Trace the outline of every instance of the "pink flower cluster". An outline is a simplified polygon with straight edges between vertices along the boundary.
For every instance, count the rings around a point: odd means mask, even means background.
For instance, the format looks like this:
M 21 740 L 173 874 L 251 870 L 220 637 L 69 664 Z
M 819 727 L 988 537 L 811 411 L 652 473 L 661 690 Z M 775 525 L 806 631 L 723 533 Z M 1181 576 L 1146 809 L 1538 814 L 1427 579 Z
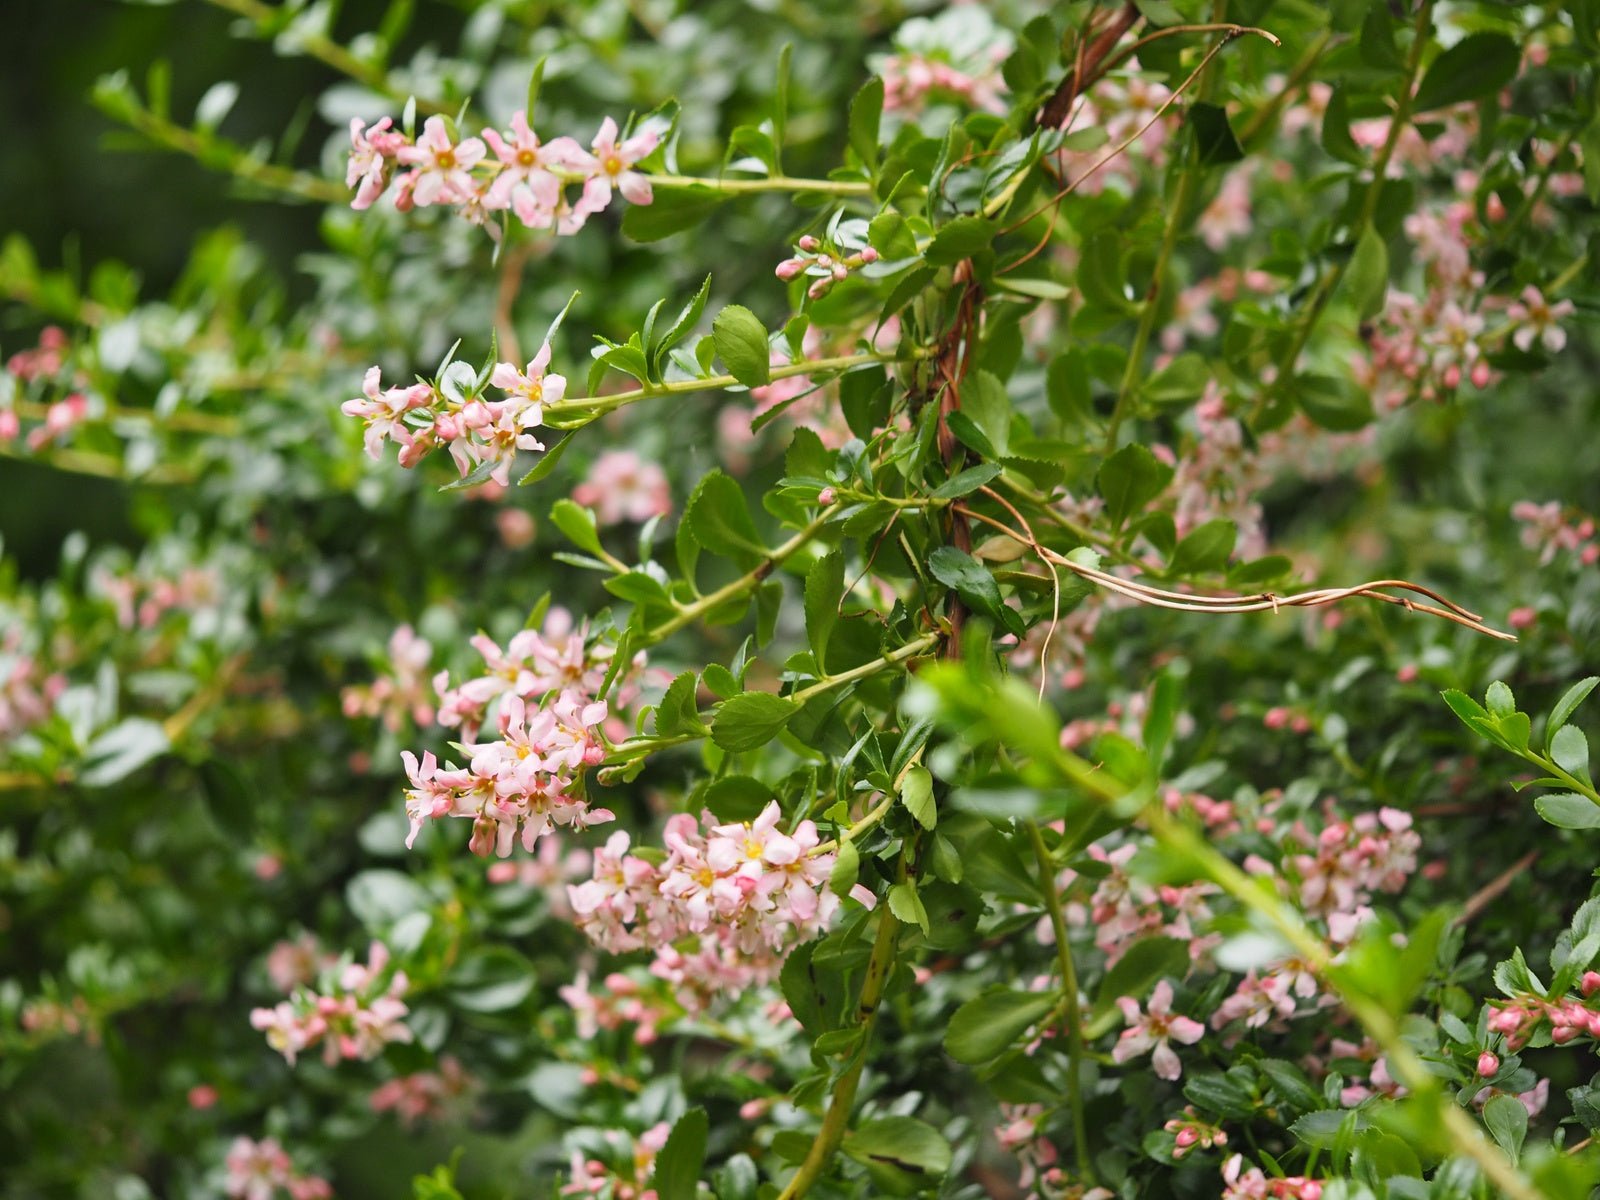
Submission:
M 1206 1150 L 1224 1146 L 1228 1143 L 1228 1135 L 1221 1127 L 1212 1125 L 1199 1119 L 1192 1106 L 1186 1106 L 1182 1114 L 1167 1121 L 1163 1127 L 1164 1131 L 1174 1134 L 1175 1143 L 1172 1153 L 1173 1158 L 1181 1160 L 1196 1149 Z
M 1218 517 L 1232 521 L 1240 529 L 1235 554 L 1242 559 L 1258 557 L 1266 551 L 1263 510 L 1255 496 L 1272 481 L 1254 451 L 1247 447 L 1242 423 L 1227 414 L 1226 399 L 1213 383 L 1193 410 L 1195 434 L 1193 445 L 1180 457 L 1165 453 L 1176 469 L 1170 489 L 1175 499 L 1174 522 L 1179 539 L 1203 524 Z
M 608 208 L 615 190 L 634 204 L 648 205 L 653 198 L 649 177 L 635 168 L 659 145 L 660 134 L 649 127 L 622 141 L 615 121 L 607 116 L 587 151 L 572 137 L 558 137 L 544 144 L 529 126 L 525 112 L 516 112 L 507 133 L 483 128 L 481 137 L 460 137 L 453 125 L 437 115 L 426 119 L 421 135 L 412 141 L 385 117 L 370 126 L 353 119 L 346 185 L 357 190 L 351 207 L 366 210 L 393 185 L 393 203 L 400 212 L 428 206 L 453 206 L 474 223 L 485 224 L 495 212 L 510 211 L 525 227 L 571 234 L 582 228 L 589 216 Z M 582 185 L 575 201 L 567 192 L 571 184 Z
M 270 1138 L 257 1141 L 240 1136 L 231 1144 L 225 1159 L 226 1178 L 224 1184 L 226 1195 L 235 1200 L 273 1200 L 282 1193 L 292 1200 L 331 1200 L 333 1193 L 330 1183 L 322 1177 L 298 1173 L 289 1155 L 277 1140 Z
M 29 431 L 25 443 L 28 451 L 37 452 L 51 445 L 65 442 L 72 430 L 86 422 L 89 417 L 89 400 L 83 393 L 74 392 L 48 406 L 43 421 Z M 14 410 L 7 409 L 0 413 L 0 443 L 12 440 L 20 433 L 20 423 Z
M 331 1066 L 344 1059 L 373 1059 L 391 1042 L 411 1042 L 412 1032 L 402 1019 L 409 1011 L 401 998 L 409 987 L 404 971 L 389 969 L 389 952 L 381 942 L 372 942 L 367 965 L 352 962 L 324 976 L 320 992 L 304 986 L 275 1007 L 253 1009 L 250 1020 L 253 1027 L 266 1033 L 269 1046 L 283 1054 L 292 1066 L 300 1052 L 322 1044 L 324 1061 Z
M 58 673 L 45 674 L 38 658 L 23 651 L 21 628 L 12 627 L 0 635 L 0 746 L 47 719 L 53 710 L 54 702 L 67 687 L 66 677 Z
M 1371 913 L 1367 905 L 1374 892 L 1399 893 L 1417 868 L 1417 854 L 1422 844 L 1409 813 L 1385 806 L 1376 813 L 1362 813 L 1349 820 L 1331 820 L 1315 837 L 1300 823 L 1290 831 L 1290 842 L 1306 847 L 1305 852 L 1289 854 L 1285 863 L 1288 872 L 1298 883 L 1298 901 L 1305 911 L 1326 920 L 1331 938 L 1337 943 L 1347 943 Z M 1260 860 L 1247 861 L 1247 869 L 1259 870 Z
M 370 1094 L 369 1103 L 374 1113 L 393 1112 L 404 1126 L 410 1128 L 420 1122 L 438 1120 L 465 1106 L 477 1086 L 455 1057 L 446 1055 L 439 1058 L 437 1071 L 419 1071 L 392 1079 L 379 1086 Z
M 770 978 L 777 968 L 783 949 L 818 935 L 838 908 L 839 900 L 826 886 L 834 855 L 815 852 L 820 841 L 815 823 L 804 819 L 789 834 L 780 830 L 781 810 L 773 800 L 754 821 L 718 824 L 708 812 L 698 822 L 688 813 L 669 817 L 664 833 L 666 856 L 659 864 L 629 852 L 629 834 L 616 832 L 595 856 L 593 878 L 568 889 L 578 926 L 598 945 L 613 954 L 651 948 L 657 956 L 651 971 L 681 988 L 735 991 Z M 699 938 L 699 948 L 688 955 L 672 944 L 692 935 Z
M 780 262 L 775 271 L 778 278 L 787 281 L 804 275 L 814 280 L 807 289 L 807 296 L 813 300 L 822 298 L 837 282 L 845 280 L 852 271 L 878 261 L 879 255 L 876 249 L 868 245 L 854 254 L 841 253 L 836 249 L 831 252 L 824 251 L 821 240 L 807 233 L 796 242 L 798 253 Z
M 1106 954 L 1108 965 L 1115 963 L 1134 942 L 1149 936 L 1175 937 L 1189 944 L 1192 958 L 1201 958 L 1217 944 L 1218 936 L 1196 932 L 1207 925 L 1213 915 L 1207 901 L 1218 890 L 1210 884 L 1153 887 L 1131 877 L 1126 867 L 1140 847 L 1131 841 L 1108 852 L 1100 844 L 1092 844 L 1086 853 L 1107 868 L 1107 873 L 1098 880 L 1087 904 L 1069 902 L 1065 913 L 1073 926 L 1093 928 L 1096 947 Z M 1064 891 L 1072 886 L 1078 875 L 1070 870 L 1062 873 L 1060 885 Z M 1049 923 L 1041 920 L 1038 930 L 1042 941 L 1051 938 Z
M 572 496 L 574 502 L 594 510 L 597 522 L 600 526 L 612 526 L 626 522 L 641 523 L 670 512 L 672 505 L 667 476 L 659 465 L 642 459 L 636 452 L 628 449 L 603 452 L 591 467 L 585 480 L 574 489 Z
M 1511 1000 L 1491 1002 L 1492 1012 L 1488 1020 L 1488 1031 L 1504 1036 L 1508 1050 L 1516 1051 L 1526 1045 L 1540 1025 L 1548 1021 L 1551 1027 L 1551 1040 L 1558 1045 L 1564 1045 L 1584 1036 L 1600 1039 L 1600 1011 L 1588 1007 L 1586 1001 L 1600 990 L 1600 972 L 1588 971 L 1582 977 L 1579 987 L 1583 1000 L 1570 996 L 1555 1002 L 1531 995 L 1521 996 Z
M 507 393 L 502 399 L 484 399 L 477 389 L 464 394 L 448 371 L 438 385 L 427 383 L 381 388 L 381 371 L 375 365 L 365 373 L 362 396 L 343 403 L 341 412 L 365 421 L 364 445 L 371 458 L 380 458 L 385 440 L 399 445 L 398 461 L 402 467 L 414 467 L 432 450 L 445 445 L 463 478 L 477 466 L 492 465 L 489 478 L 504 488 L 518 451 L 545 449 L 532 431 L 543 424 L 544 405 L 564 398 L 567 381 L 562 375 L 546 374 L 552 350 L 546 341 L 524 370 L 506 362 L 496 364 L 487 382 Z
M 5 370 L 22 382 L 53 377 L 60 372 L 65 362 L 70 340 L 65 331 L 56 325 L 47 325 L 41 329 L 36 347 L 16 352 L 6 361 Z
M 608 714 L 605 702 L 588 702 L 579 693 L 566 689 L 543 707 L 532 708 L 518 695 L 503 697 L 498 710 L 499 739 L 461 745 L 470 758 L 468 768 L 440 767 L 433 752 L 425 753 L 420 763 L 409 750 L 401 753 L 411 785 L 406 794 L 410 831 L 405 843 L 411 847 L 425 822 L 452 816 L 474 821 L 468 848 L 480 857 L 509 855 L 519 835 L 523 848 L 531 852 L 539 837 L 556 826 L 578 830 L 615 819 L 609 810 L 590 807 L 581 789 L 581 771 L 602 761 L 606 751 L 599 727 Z
M 652 994 L 641 981 L 620 972 L 609 973 L 598 988 L 591 986 L 588 971 L 580 971 L 572 983 L 559 988 L 559 994 L 572 1010 L 576 1018 L 578 1035 L 585 1040 L 594 1038 L 600 1030 L 617 1030 L 626 1025 L 634 1025 L 633 1040 L 640 1045 L 649 1045 L 658 1039 L 660 1026 L 673 1015 L 658 996 Z
M 217 605 L 221 594 L 221 578 L 215 566 L 188 565 L 163 574 L 147 568 L 119 572 L 108 570 L 97 571 L 93 579 L 95 590 L 110 600 L 116 611 L 118 624 L 125 629 L 152 629 L 170 612 L 194 612 Z
M 1513 518 L 1522 523 L 1521 539 L 1525 547 L 1540 550 L 1540 565 L 1548 565 L 1560 552 L 1574 553 L 1583 565 L 1590 566 L 1600 561 L 1600 541 L 1596 540 L 1596 522 L 1594 518 L 1581 514 L 1569 515 L 1557 501 L 1551 501 L 1541 505 L 1525 500 L 1515 503 L 1511 511 Z
M 430 691 L 428 670 L 432 657 L 432 645 L 428 640 L 417 636 L 411 625 L 403 624 L 394 631 L 388 643 L 388 664 L 392 673 L 380 676 L 369 685 L 351 685 L 341 692 L 341 708 L 346 717 L 380 718 L 386 729 L 398 733 L 409 725 L 426 726 L 433 723 L 435 712 Z
M 1242 1155 L 1236 1154 L 1228 1158 L 1221 1172 L 1226 1186 L 1222 1200 L 1320 1200 L 1324 1188 L 1320 1181 L 1297 1176 L 1269 1177 L 1258 1166 L 1244 1170 Z
M 671 1131 L 670 1123 L 663 1121 L 633 1139 L 618 1131 L 608 1131 L 604 1138 L 613 1152 L 613 1163 L 587 1157 L 579 1150 L 573 1150 L 571 1160 L 571 1181 L 560 1189 L 561 1195 L 608 1195 L 611 1200 L 656 1200 L 657 1191 L 647 1186 L 652 1177 L 656 1157 L 665 1146 Z M 618 1165 L 621 1160 L 626 1160 L 626 1166 Z

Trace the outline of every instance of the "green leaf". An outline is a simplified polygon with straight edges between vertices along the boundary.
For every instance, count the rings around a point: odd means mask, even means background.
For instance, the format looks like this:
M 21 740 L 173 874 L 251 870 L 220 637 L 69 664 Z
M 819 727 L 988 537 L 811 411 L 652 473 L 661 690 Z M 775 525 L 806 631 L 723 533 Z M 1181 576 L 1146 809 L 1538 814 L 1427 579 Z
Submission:
M 834 550 L 811 565 L 807 572 L 804 590 L 804 610 L 807 636 L 819 674 L 825 670 L 827 646 L 839 617 L 839 608 L 844 592 L 844 565 L 842 552 Z
M 1513 716 L 1517 711 L 1513 691 L 1502 681 L 1495 681 L 1486 689 L 1485 706 L 1490 716 L 1498 721 Z
M 1550 739 L 1549 754 L 1556 764 L 1569 773 L 1581 779 L 1588 779 L 1589 753 L 1586 736 L 1575 726 L 1565 725 Z
M 170 749 L 171 743 L 163 727 L 157 722 L 144 718 L 133 717 L 125 719 L 94 738 L 85 752 L 85 765 L 78 775 L 79 782 L 88 787 L 105 787 L 120 782 Z
M 998 232 L 996 222 L 977 216 L 960 216 L 938 228 L 924 254 L 926 261 L 935 265 L 953 265 L 988 248 Z
M 622 230 L 629 238 L 642 243 L 657 241 L 700 224 L 728 199 L 728 193 L 699 184 L 681 188 L 657 188 L 652 202 L 648 205 L 629 205 L 623 215 Z
M 1521 56 L 1516 41 L 1502 34 L 1486 32 L 1468 35 L 1442 53 L 1431 63 L 1415 93 L 1412 105 L 1412 114 L 1421 114 L 1439 108 L 1495 94 L 1515 77 L 1520 65 Z
M 712 782 L 704 794 L 704 805 L 720 820 L 732 823 L 753 821 L 775 797 L 772 788 L 759 780 L 746 775 L 727 775 Z
M 770 382 L 770 354 L 767 331 L 760 321 L 748 308 L 736 304 L 726 306 L 713 321 L 712 336 L 717 353 L 734 379 L 748 387 L 758 387 Z
M 1388 287 L 1388 252 L 1384 241 L 1369 223 L 1359 239 L 1343 277 L 1341 289 L 1347 296 L 1361 321 L 1368 319 L 1383 309 Z
M 532 993 L 537 979 L 536 967 L 524 956 L 506 946 L 485 948 L 465 958 L 449 977 L 449 998 L 452 1005 L 470 1012 L 489 1014 L 506 1012 L 522 1005 Z
M 1055 1009 L 1058 998 L 1054 993 L 1021 992 L 1002 989 L 988 991 L 966 1002 L 953 1014 L 944 1039 L 945 1051 L 957 1062 L 974 1065 L 990 1061 L 1006 1051 L 1031 1027 L 1039 1023 Z
M 870 173 L 876 173 L 878 158 L 879 130 L 884 101 L 884 84 L 881 77 L 873 76 L 855 95 L 850 103 L 848 119 L 848 137 L 850 146 Z
M 929 932 L 928 915 L 914 880 L 904 880 L 891 886 L 887 898 L 891 913 L 902 923 L 918 925 L 925 934 Z
M 964 496 L 993 481 L 1001 473 L 1002 467 L 997 463 L 989 462 L 963 470 L 933 490 L 931 496 L 938 499 L 954 499 Z
M 1199 164 L 1208 167 L 1240 162 L 1244 157 L 1244 152 L 1230 126 L 1225 109 L 1217 105 L 1201 101 L 1190 104 L 1186 119 L 1194 130 Z
M 699 681 L 695 672 L 691 670 L 680 674 L 669 684 L 655 710 L 656 733 L 663 737 L 703 733 L 705 729 L 697 711 L 696 696 Z
M 1172 556 L 1170 568 L 1174 574 L 1184 575 L 1224 569 L 1231 556 L 1237 539 L 1237 526 L 1228 518 L 1216 518 L 1196 528 L 1179 542 Z
M 928 569 L 938 581 L 955 590 L 968 607 L 1012 631 L 1020 633 L 1020 619 L 1015 611 L 1003 604 L 998 584 L 990 571 L 964 552 L 953 546 L 940 546 L 929 556 Z
M 1562 696 L 1553 709 L 1547 723 L 1545 735 L 1548 740 L 1568 721 L 1575 710 L 1600 683 L 1600 676 L 1591 676 L 1575 684 Z
M 1117 451 L 1104 461 L 1098 473 L 1098 488 L 1106 503 L 1107 514 L 1115 528 L 1120 528 L 1130 515 L 1141 509 L 1163 491 L 1172 478 L 1173 470 L 1157 460 L 1150 450 L 1138 443 L 1130 443 Z
M 776 737 L 800 709 L 790 700 L 767 692 L 745 692 L 730 698 L 718 707 L 713 719 L 711 736 L 714 743 L 723 749 L 732 752 L 741 752 L 758 748 Z
M 1373 420 L 1374 412 L 1370 396 L 1352 382 L 1336 376 L 1308 373 L 1296 377 L 1293 386 L 1301 408 L 1312 421 L 1323 428 L 1338 432 L 1351 432 L 1363 428 Z
M 559 499 L 552 507 L 551 519 L 572 543 L 588 553 L 598 557 L 603 554 L 602 544 L 598 536 L 596 518 L 592 512 L 569 499 Z
M 937 812 L 933 794 L 933 779 L 927 769 L 919 765 L 908 769 L 901 784 L 900 801 L 924 829 L 933 829 L 937 821 Z
M 652 342 L 646 339 L 646 354 L 657 377 L 670 350 L 690 334 L 702 315 L 706 306 L 712 277 L 708 274 L 697 293 L 682 310 L 669 328 Z
M 830 872 L 829 887 L 834 894 L 842 899 L 846 897 L 859 879 L 860 855 L 852 839 L 842 839 L 839 844 L 834 865 Z
M 432 899 L 428 892 L 410 876 L 400 871 L 385 868 L 362 871 L 351 879 L 345 889 L 346 905 L 369 931 L 379 932 L 412 912 L 425 911 L 432 907 Z
M 1191 352 L 1178 355 L 1172 362 L 1149 378 L 1141 388 L 1142 397 L 1153 405 L 1185 405 L 1197 399 L 1203 392 L 1212 375 L 1204 357 Z
M 1143 997 L 1164 976 L 1182 977 L 1189 968 L 1188 944 L 1180 939 L 1165 937 L 1151 937 L 1135 942 L 1106 973 L 1100 985 L 1094 1007 L 1095 1014 L 1110 1012 L 1120 996 Z
M 1506 1094 L 1499 1094 L 1492 1097 L 1485 1103 L 1482 1116 L 1488 1131 L 1514 1165 L 1518 1162 L 1527 1130 L 1529 1118 L 1526 1108 L 1516 1097 Z
M 737 482 L 719 469 L 708 473 L 696 487 L 686 507 L 684 518 L 699 545 L 712 553 L 737 559 L 763 556 L 767 550 L 759 538 L 747 506 L 743 490 Z
M 1350 132 L 1349 107 L 1345 85 L 1341 84 L 1334 87 L 1325 111 L 1320 138 L 1322 147 L 1333 157 L 1356 166 L 1365 166 L 1366 156 L 1356 144 Z
M 654 1164 L 652 1186 L 660 1200 L 695 1200 L 706 1153 L 709 1129 L 709 1121 L 705 1109 L 697 1107 L 689 1110 L 675 1123 Z
M 841 1148 L 846 1155 L 867 1167 L 879 1189 L 901 1195 L 934 1187 L 949 1169 L 952 1159 L 951 1149 L 942 1135 L 924 1122 L 905 1116 L 890 1116 L 868 1121 L 842 1139 Z
M 519 481 L 519 486 L 525 486 L 542 480 L 550 475 L 576 439 L 574 434 L 569 434 L 560 441 L 545 451 L 536 463 Z

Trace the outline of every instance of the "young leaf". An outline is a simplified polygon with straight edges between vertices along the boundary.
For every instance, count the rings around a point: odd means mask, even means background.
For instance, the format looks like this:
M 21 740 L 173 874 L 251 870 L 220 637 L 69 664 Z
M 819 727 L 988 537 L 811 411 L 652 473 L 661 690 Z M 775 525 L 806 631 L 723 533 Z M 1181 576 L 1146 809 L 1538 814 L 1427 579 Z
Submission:
M 877 173 L 879 130 L 884 101 L 884 84 L 881 77 L 873 76 L 856 94 L 850 104 L 848 120 L 849 144 L 869 173 Z
M 1098 487 L 1106 502 L 1107 513 L 1114 527 L 1119 527 L 1135 512 L 1141 509 L 1164 490 L 1174 474 L 1172 468 L 1160 463 L 1146 447 L 1137 443 L 1130 443 L 1114 453 L 1102 464 L 1098 476 Z
M 917 925 L 925 934 L 929 932 L 929 922 L 927 913 L 914 881 L 907 880 L 894 884 L 889 890 L 887 899 L 889 908 L 894 917 L 903 923 Z
M 1547 822 L 1558 827 L 1568 829 L 1600 829 L 1600 808 L 1586 797 L 1575 793 L 1561 793 L 1538 797 L 1534 803 L 1535 810 Z
M 913 766 L 907 772 L 900 788 L 900 800 L 915 819 L 926 829 L 933 829 L 937 821 L 937 813 L 933 794 L 931 774 L 922 766 Z
M 697 1107 L 686 1112 L 673 1127 L 655 1162 L 652 1183 L 659 1200 L 695 1200 L 706 1153 L 709 1123 L 705 1109 Z
M 839 605 L 844 593 L 844 566 L 842 552 L 835 550 L 814 563 L 807 572 L 804 591 L 804 609 L 807 636 L 819 673 L 825 671 L 827 646 L 839 615 Z
M 1562 696 L 1553 709 L 1546 725 L 1545 738 L 1551 738 L 1568 721 L 1575 710 L 1600 683 L 1600 676 L 1591 676 L 1575 684 Z
M 712 336 L 717 353 L 734 379 L 748 387 L 762 386 L 770 381 L 770 353 L 766 329 L 749 309 L 737 304 L 725 307 L 714 320 Z
M 596 518 L 592 511 L 577 504 L 571 500 L 562 498 L 552 506 L 551 519 L 572 543 L 589 554 L 600 556 L 603 552 L 597 529 Z
M 683 520 L 690 525 L 695 539 L 701 547 L 714 554 L 735 558 L 765 555 L 766 549 L 760 540 L 749 512 L 742 489 L 737 482 L 720 470 L 714 470 L 704 477 L 691 495 Z

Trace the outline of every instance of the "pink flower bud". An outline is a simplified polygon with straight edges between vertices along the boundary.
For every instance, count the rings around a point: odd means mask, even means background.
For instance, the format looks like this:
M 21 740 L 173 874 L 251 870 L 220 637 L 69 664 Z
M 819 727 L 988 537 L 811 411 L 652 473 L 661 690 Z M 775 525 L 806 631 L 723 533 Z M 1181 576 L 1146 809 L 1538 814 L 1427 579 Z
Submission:
M 196 1110 L 208 1109 L 216 1104 L 219 1098 L 219 1094 L 216 1088 L 206 1084 L 193 1086 L 187 1093 L 187 1100 L 190 1107 Z
M 1263 717 L 1263 723 L 1266 728 L 1275 730 L 1285 728 L 1289 722 L 1290 714 L 1287 708 L 1280 706 L 1275 706 L 1267 711 Z
M 824 488 L 818 493 L 817 502 L 820 506 L 825 507 L 830 506 L 836 502 L 836 493 L 834 488 L 830 486 Z
M 820 242 L 815 236 L 807 234 L 799 238 L 797 244 L 800 249 L 807 252 L 814 252 L 820 248 Z
M 1529 606 L 1520 606 L 1512 610 L 1508 615 L 1508 622 L 1514 629 L 1525 629 L 1534 625 L 1537 620 L 1537 611 Z M 1596 979 L 1600 979 L 1599 974 Z
M 863 264 L 870 264 L 878 261 L 880 256 L 878 252 L 875 248 L 868 246 L 861 251 L 859 256 L 860 260 Z
M 1600 990 L 1600 972 L 1592 971 L 1586 971 L 1580 980 L 1579 989 L 1585 997 L 1592 995 L 1596 990 Z
M 1479 1055 L 1477 1062 L 1477 1074 L 1484 1078 L 1490 1078 L 1498 1072 L 1500 1067 L 1500 1060 L 1493 1052 L 1485 1051 Z
M 1488 363 L 1484 360 L 1480 360 L 1472 366 L 1470 377 L 1473 386 L 1480 389 L 1486 388 L 1491 380 L 1491 370 Z
M 1415 681 L 1419 675 L 1419 669 L 1415 663 L 1406 663 L 1396 673 L 1397 680 L 1402 683 L 1410 683 Z
M 1177 1147 L 1181 1149 L 1186 1149 L 1194 1145 L 1199 1139 L 1198 1133 L 1191 1127 L 1186 1127 L 1179 1130 L 1176 1135 L 1175 1140 Z
M 793 279 L 802 272 L 807 264 L 807 260 L 797 257 L 793 257 L 780 262 L 775 269 L 775 273 L 778 278 L 787 281 Z

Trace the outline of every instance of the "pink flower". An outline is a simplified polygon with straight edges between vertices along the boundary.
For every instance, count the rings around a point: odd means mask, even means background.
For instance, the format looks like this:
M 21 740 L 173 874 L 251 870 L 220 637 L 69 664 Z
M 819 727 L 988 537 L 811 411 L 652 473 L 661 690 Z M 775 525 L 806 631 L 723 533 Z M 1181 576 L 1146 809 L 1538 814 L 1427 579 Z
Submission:
M 547 228 L 552 224 L 560 196 L 561 180 L 549 169 L 563 161 L 562 147 L 555 143 L 545 148 L 528 125 L 525 112 L 520 110 L 513 114 L 509 139 L 492 129 L 483 129 L 483 136 L 502 166 L 485 198 L 485 207 L 491 209 L 509 209 L 529 228 Z M 561 143 L 569 143 L 572 139 L 557 139 Z
M 599 523 L 608 526 L 625 522 L 642 522 L 672 511 L 667 476 L 657 464 L 644 461 L 634 451 L 622 450 L 603 453 L 592 467 L 586 480 L 574 489 L 572 498 L 577 503 L 594 509 Z
M 1112 1053 L 1113 1061 L 1120 1063 L 1152 1051 L 1152 1065 L 1157 1077 L 1176 1081 L 1181 1075 L 1181 1062 L 1169 1043 L 1172 1038 L 1187 1046 L 1198 1042 L 1206 1031 L 1202 1024 L 1189 1018 L 1172 1014 L 1173 988 L 1164 978 L 1156 985 L 1143 1016 L 1137 1001 L 1130 997 L 1119 997 L 1117 1003 L 1130 1027 L 1123 1031 Z
M 391 132 L 392 120 L 384 116 L 367 129 L 360 119 L 352 119 L 350 127 L 352 148 L 347 167 L 346 186 L 356 188 L 357 193 L 350 206 L 357 210 L 365 210 L 380 196 L 387 186 L 392 162 L 405 141 L 399 132 Z
M 1576 311 L 1572 300 L 1562 300 L 1552 305 L 1547 302 L 1538 288 L 1528 285 L 1521 294 L 1521 300 L 1512 304 L 1507 311 L 1507 316 L 1516 326 L 1511 338 L 1519 349 L 1528 352 L 1537 339 L 1549 353 L 1559 353 L 1566 345 L 1566 333 L 1558 323 Z
M 584 203 L 593 205 L 589 211 L 596 211 L 608 205 L 613 188 L 620 191 L 626 199 L 635 204 L 649 205 L 654 197 L 647 176 L 632 169 L 636 163 L 650 154 L 659 143 L 659 134 L 647 128 L 619 144 L 617 125 L 612 118 L 606 117 L 587 154 L 580 150 L 570 156 L 568 164 L 589 174 L 584 190 Z
M 437 203 L 465 203 L 475 195 L 477 190 L 470 170 L 486 156 L 487 150 L 482 140 L 473 137 L 453 142 L 443 117 L 433 116 L 426 119 L 423 132 L 414 146 L 401 146 L 396 155 L 400 162 L 415 166 L 410 199 L 418 206 L 428 206 Z
M 523 372 L 510 363 L 497 363 L 493 371 L 490 383 L 533 406 L 533 418 L 530 423 L 536 425 L 542 421 L 542 404 L 558 402 L 564 397 L 567 381 L 564 376 L 545 373 L 551 358 L 551 345 L 546 340 Z

